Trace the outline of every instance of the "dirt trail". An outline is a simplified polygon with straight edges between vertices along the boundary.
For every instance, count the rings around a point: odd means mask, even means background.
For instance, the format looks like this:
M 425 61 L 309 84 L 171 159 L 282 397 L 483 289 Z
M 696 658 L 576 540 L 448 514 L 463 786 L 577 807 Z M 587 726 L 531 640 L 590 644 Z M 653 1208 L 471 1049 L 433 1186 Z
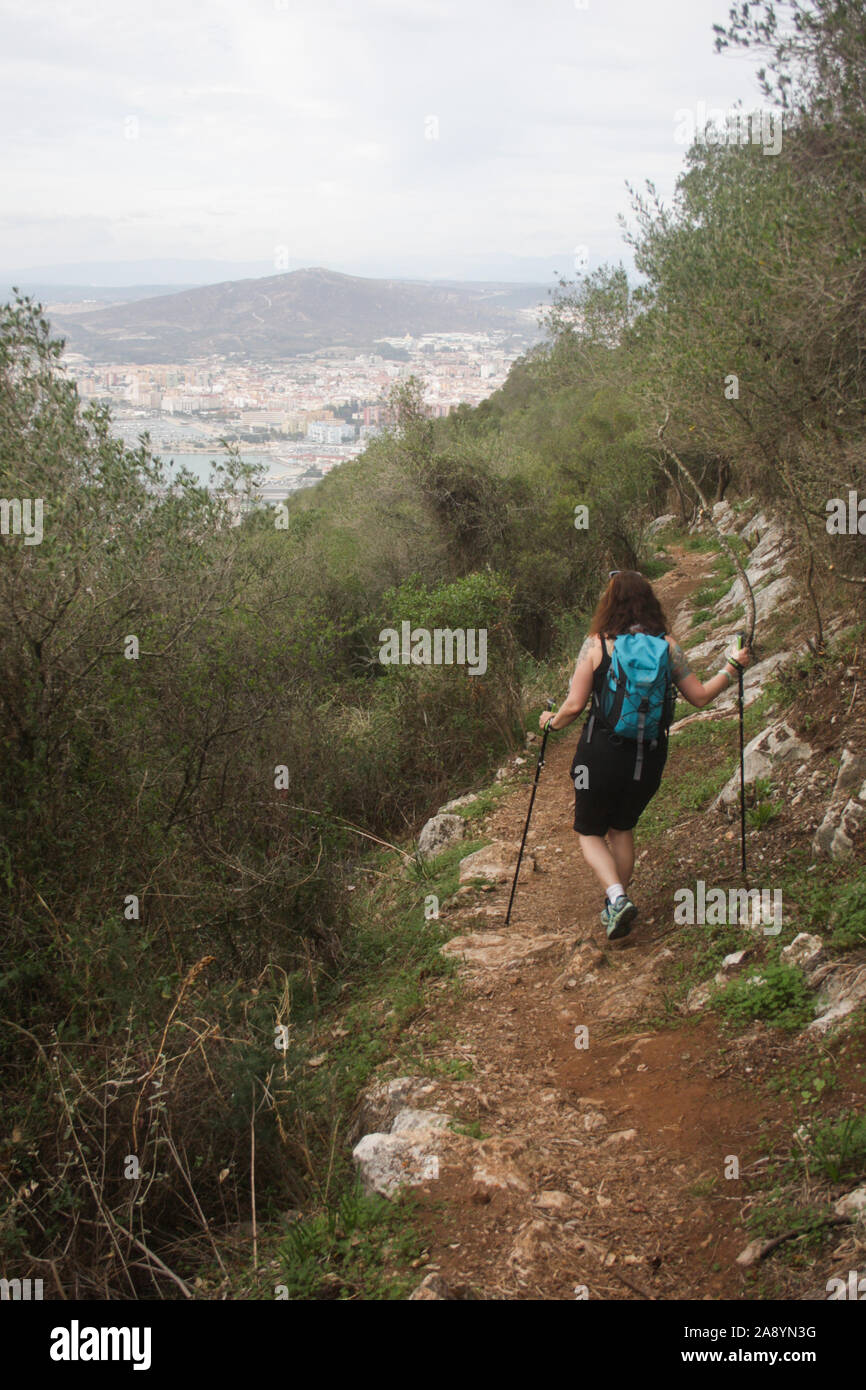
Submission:
M 571 824 L 574 797 L 568 773 L 581 722 L 549 741 L 529 842 L 539 867 L 523 869 L 503 960 L 495 964 L 464 963 L 462 1000 L 442 1002 L 440 1020 L 456 1039 L 456 1056 L 472 1060 L 472 1082 L 437 1083 L 434 1103 L 480 1128 L 492 1178 L 480 1183 L 464 1164 L 442 1162 L 439 1180 L 417 1189 L 429 1235 L 430 1264 L 450 1283 L 475 1285 L 491 1298 L 567 1299 L 582 1285 L 590 1298 L 714 1299 L 748 1297 L 736 1256 L 750 1238 L 738 1220 L 750 1165 L 759 1159 L 776 1120 L 749 1092 L 746 1057 L 734 1065 L 709 1017 L 664 1024 L 663 974 L 675 959 L 677 930 L 670 920 L 638 918 L 629 939 L 608 944 L 599 920 L 604 895 L 582 860 Z M 503 933 L 508 884 L 500 884 L 448 918 L 460 933 Z M 657 587 L 671 618 L 710 569 L 705 554 L 684 553 Z M 528 803 L 529 788 L 524 783 L 502 802 L 487 828 L 494 838 L 519 841 Z M 738 1156 L 741 1181 L 724 1181 L 726 1156 Z M 640 857 L 631 893 L 641 905 Z M 577 1027 L 588 1028 L 588 1047 L 576 1047 Z M 455 1044 L 449 1040 L 441 1056 L 455 1057 Z M 435 1005 L 422 1026 L 437 1022 Z

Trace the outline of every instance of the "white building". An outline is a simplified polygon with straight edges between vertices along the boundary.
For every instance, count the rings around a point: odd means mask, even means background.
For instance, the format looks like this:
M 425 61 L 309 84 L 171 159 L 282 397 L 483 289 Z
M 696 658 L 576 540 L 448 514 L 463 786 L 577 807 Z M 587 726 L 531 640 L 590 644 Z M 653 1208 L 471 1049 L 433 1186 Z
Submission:
M 339 421 L 313 421 L 308 425 L 306 436 L 310 441 L 326 444 L 340 444 L 355 441 L 355 427 L 351 424 Z

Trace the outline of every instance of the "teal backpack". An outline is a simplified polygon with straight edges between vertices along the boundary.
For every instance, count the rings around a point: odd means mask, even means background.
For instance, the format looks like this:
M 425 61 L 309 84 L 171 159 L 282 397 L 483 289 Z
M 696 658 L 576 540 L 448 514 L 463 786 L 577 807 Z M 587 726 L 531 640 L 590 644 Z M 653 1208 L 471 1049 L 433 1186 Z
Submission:
M 615 639 L 608 670 L 600 692 L 593 688 L 592 711 L 587 730 L 587 743 L 591 738 L 596 718 L 613 734 L 637 743 L 634 780 L 641 780 L 645 742 L 654 750 L 661 739 L 667 737 L 673 709 L 673 688 L 669 647 L 665 637 L 636 632 L 623 634 Z

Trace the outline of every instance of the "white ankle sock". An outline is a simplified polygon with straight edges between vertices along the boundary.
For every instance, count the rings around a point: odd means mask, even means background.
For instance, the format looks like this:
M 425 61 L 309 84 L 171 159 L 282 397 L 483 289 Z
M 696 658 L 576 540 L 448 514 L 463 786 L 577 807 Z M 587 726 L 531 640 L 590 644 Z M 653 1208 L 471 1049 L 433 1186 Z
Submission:
M 613 905 L 619 896 L 625 896 L 625 887 L 620 883 L 614 883 L 606 889 L 606 894 L 608 901 Z

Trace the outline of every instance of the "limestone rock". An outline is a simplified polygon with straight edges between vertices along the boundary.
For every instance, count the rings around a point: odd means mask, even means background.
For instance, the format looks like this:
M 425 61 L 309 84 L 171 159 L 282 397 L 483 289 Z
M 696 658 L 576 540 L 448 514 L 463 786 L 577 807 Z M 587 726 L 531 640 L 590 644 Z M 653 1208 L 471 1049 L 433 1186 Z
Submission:
M 496 841 L 463 858 L 460 863 L 459 880 L 462 885 L 479 879 L 491 883 L 504 882 L 511 879 L 516 867 L 519 845 L 500 841 Z M 524 852 L 524 862 L 521 867 L 521 872 L 534 867 L 534 854 L 527 848 Z
M 544 936 L 522 937 L 510 933 L 506 935 L 490 932 L 477 932 L 452 938 L 441 947 L 441 953 L 447 957 L 454 957 L 471 966 L 483 969 L 514 969 L 555 956 L 566 948 L 568 938 L 563 936 Z
M 431 1147 L 431 1140 L 435 1143 L 439 1136 L 436 1130 L 406 1131 L 399 1134 L 366 1134 L 353 1149 L 353 1161 L 358 1169 L 364 1192 L 369 1195 L 376 1193 L 389 1197 L 401 1186 L 419 1185 L 439 1178 L 440 1157 Z
M 389 1131 L 397 1115 L 410 1106 L 419 1107 L 436 1089 L 436 1085 L 427 1078 L 403 1076 L 387 1081 L 374 1082 L 359 1097 L 357 1118 L 352 1131 L 352 1138 L 356 1139 L 364 1134 Z
M 834 1210 L 837 1215 L 850 1218 L 866 1218 L 866 1186 L 861 1186 L 838 1200 L 834 1206 Z
M 749 553 L 746 571 L 753 585 L 766 575 L 772 568 L 778 568 L 780 559 L 792 548 L 792 541 L 786 534 L 779 519 L 769 519 L 762 511 L 740 527 L 739 536 L 748 543 L 755 542 Z
M 823 820 L 815 835 L 812 846 L 813 856 L 826 856 L 838 860 L 851 857 L 854 847 L 854 841 L 866 821 L 866 782 L 866 755 L 855 754 L 848 747 L 843 752 L 840 766 L 833 792 Z
M 782 575 L 754 593 L 756 621 L 760 626 L 765 623 L 781 609 L 796 601 L 799 595 L 796 583 L 791 576 Z
M 712 982 L 707 981 L 696 986 L 690 990 L 685 1002 L 686 1010 L 691 1013 L 699 1012 L 705 1008 L 711 996 L 713 987 Z
M 807 971 L 817 964 L 819 959 L 823 954 L 823 943 L 820 938 L 812 934 L 801 932 L 787 945 L 780 951 L 780 959 L 788 965 L 798 966 Z
M 777 764 L 805 763 L 814 755 L 811 747 L 797 739 L 794 730 L 783 720 L 766 728 L 747 744 L 744 751 L 744 774 L 746 783 L 753 783 L 759 778 L 769 777 Z M 740 785 L 739 780 L 739 767 L 713 803 L 713 809 L 725 811 L 739 804 Z
M 740 967 L 749 953 L 747 949 L 743 949 L 725 956 L 722 962 L 721 971 L 722 974 L 729 974 Z
M 400 1110 L 392 1123 L 390 1132 L 394 1134 L 409 1130 L 442 1129 L 447 1129 L 452 1117 L 440 1111 L 405 1108 Z
M 825 978 L 816 1001 L 816 1016 L 808 1027 L 810 1032 L 824 1033 L 852 1013 L 866 997 L 866 966 L 858 965 L 851 968 L 841 967 Z
M 756 1239 L 749 1243 L 749 1245 L 737 1256 L 736 1263 L 744 1267 L 749 1267 L 755 1263 L 760 1259 L 767 1243 L 764 1239 Z
M 422 829 L 418 843 L 418 852 L 421 857 L 428 858 L 434 857 L 452 844 L 464 838 L 465 822 L 459 815 L 445 814 L 440 813 L 428 820 Z
M 555 1190 L 540 1193 L 535 1200 L 535 1205 L 545 1210 L 562 1214 L 569 1214 L 574 1210 L 575 1200 L 570 1194 Z
M 712 517 L 715 525 L 723 534 L 730 534 L 736 530 L 739 521 L 738 516 L 729 502 L 722 500 L 715 503 L 712 508 Z
M 750 518 L 752 519 L 740 525 L 739 534 L 742 539 L 755 544 L 771 525 L 770 521 L 762 510 Z
M 754 594 L 757 620 L 760 624 L 780 608 L 794 601 L 797 595 L 795 581 L 784 572 L 791 542 L 777 522 L 767 525 L 759 542 L 749 554 L 746 575 Z M 721 616 L 745 602 L 745 587 L 738 576 L 717 606 L 717 612 Z M 759 527 L 764 519 L 760 516 L 745 529 L 749 531 Z
M 863 790 L 862 785 L 857 792 L 858 786 L 866 776 L 866 754 L 855 754 L 848 748 L 843 750 L 833 794 L 841 797 L 845 795 L 860 794 Z
M 646 529 L 646 536 L 650 538 L 656 535 L 667 526 L 676 523 L 677 519 L 674 514 L 665 514 L 656 518 L 650 522 Z
M 472 1173 L 472 1200 L 478 1204 L 487 1204 L 496 1193 L 506 1194 L 510 1191 L 524 1193 L 528 1191 L 528 1185 L 515 1166 L 505 1157 L 496 1151 L 495 1146 L 484 1152 L 482 1161 L 475 1166 Z

